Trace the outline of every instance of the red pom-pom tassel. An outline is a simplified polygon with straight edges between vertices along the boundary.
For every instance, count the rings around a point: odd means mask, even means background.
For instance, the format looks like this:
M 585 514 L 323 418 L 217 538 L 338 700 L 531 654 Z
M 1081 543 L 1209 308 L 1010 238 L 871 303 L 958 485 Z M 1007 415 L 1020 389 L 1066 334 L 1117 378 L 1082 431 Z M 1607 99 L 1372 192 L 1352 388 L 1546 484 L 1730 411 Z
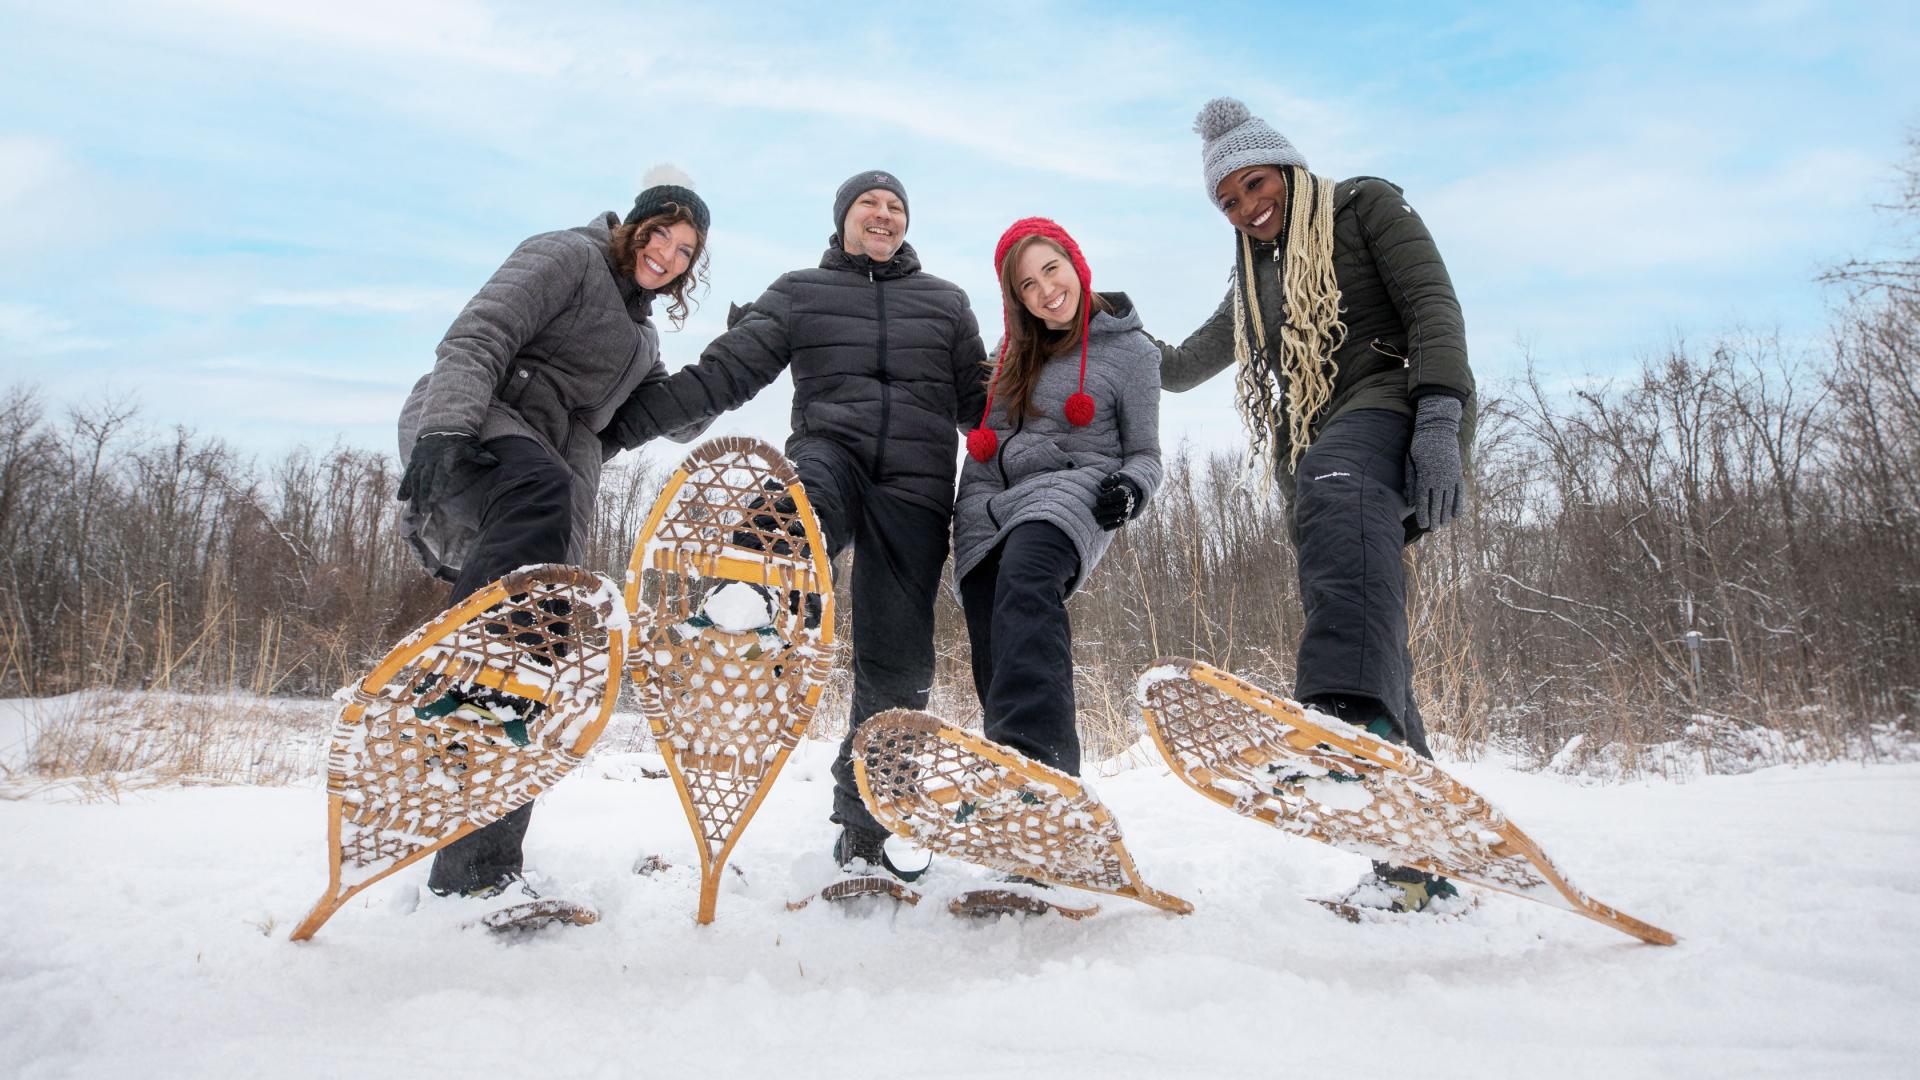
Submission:
M 1065 414 L 1070 423 L 1075 426 L 1085 426 L 1091 423 L 1096 411 L 1096 406 L 1093 398 L 1083 392 L 1077 392 L 1067 398 L 1064 408 Z
M 983 426 L 968 431 L 966 442 L 969 455 L 976 461 L 985 463 L 993 457 L 997 449 L 997 435 L 990 429 Z

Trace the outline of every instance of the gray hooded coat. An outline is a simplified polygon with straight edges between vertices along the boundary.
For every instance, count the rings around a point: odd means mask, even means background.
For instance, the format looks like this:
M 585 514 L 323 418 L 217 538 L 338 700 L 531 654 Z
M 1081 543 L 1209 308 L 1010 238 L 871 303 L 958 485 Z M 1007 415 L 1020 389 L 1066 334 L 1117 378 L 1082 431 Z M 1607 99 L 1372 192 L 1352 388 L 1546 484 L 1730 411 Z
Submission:
M 606 212 L 582 227 L 540 234 L 523 241 L 459 314 L 437 348 L 435 368 L 417 382 L 402 411 L 398 433 L 403 469 L 420 433 L 456 430 L 485 439 L 516 437 L 531 439 L 567 466 L 574 480 L 569 558 L 583 555 L 602 466 L 620 447 L 600 437 L 616 410 L 642 383 L 667 378 L 650 314 L 651 294 L 614 266 L 609 241 L 619 216 Z M 476 485 L 421 513 L 403 509 L 400 529 L 432 573 L 452 580 L 476 536 L 481 509 Z M 696 437 L 705 423 L 667 433 L 680 442 Z
M 1071 538 L 1081 562 L 1072 590 L 1079 590 L 1112 542 L 1114 534 L 1101 529 L 1092 516 L 1100 481 L 1119 471 L 1139 486 L 1143 507 L 1153 496 L 1162 477 L 1158 432 L 1161 354 L 1123 293 L 1102 294 L 1114 311 L 1094 315 L 1089 327 L 1085 390 L 1097 404 L 1094 419 L 1086 427 L 1074 427 L 1064 416 L 1065 401 L 1078 387 L 1080 357 L 1077 348 L 1048 361 L 1041 371 L 1027 416 L 1008 419 L 1004 399 L 996 395 L 988 424 L 999 440 L 996 455 L 987 462 L 964 459 L 955 507 L 953 549 L 956 581 L 978 565 L 1014 526 L 1035 520 L 1052 524 Z

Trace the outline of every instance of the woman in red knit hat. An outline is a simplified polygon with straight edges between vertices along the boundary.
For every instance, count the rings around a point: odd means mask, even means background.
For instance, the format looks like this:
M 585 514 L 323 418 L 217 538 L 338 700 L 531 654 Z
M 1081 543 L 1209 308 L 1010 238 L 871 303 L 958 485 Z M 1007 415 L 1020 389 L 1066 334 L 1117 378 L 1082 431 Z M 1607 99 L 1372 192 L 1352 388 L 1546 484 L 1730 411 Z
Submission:
M 1120 526 L 1143 510 L 1162 478 L 1158 439 L 1159 353 L 1124 293 L 1093 293 L 1089 266 L 1071 235 L 1049 219 L 1018 220 L 1001 238 L 994 257 L 1001 284 L 1005 335 L 987 376 L 988 403 L 982 421 L 969 433 L 954 515 L 955 576 L 968 626 L 975 686 L 984 711 L 986 737 L 1077 776 L 1081 755 L 1075 721 L 1068 599 L 1087 579 Z

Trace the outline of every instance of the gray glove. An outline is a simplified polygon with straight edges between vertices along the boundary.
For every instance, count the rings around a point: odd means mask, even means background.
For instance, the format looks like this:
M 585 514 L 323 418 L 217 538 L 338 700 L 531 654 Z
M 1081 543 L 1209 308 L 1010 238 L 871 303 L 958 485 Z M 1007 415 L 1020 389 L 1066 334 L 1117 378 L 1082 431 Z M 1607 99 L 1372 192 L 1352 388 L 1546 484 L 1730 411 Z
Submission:
M 1406 498 L 1421 529 L 1436 531 L 1464 512 L 1465 498 L 1463 473 L 1459 442 L 1459 430 L 1463 407 L 1461 400 L 1442 394 L 1434 394 L 1418 399 L 1406 470 Z

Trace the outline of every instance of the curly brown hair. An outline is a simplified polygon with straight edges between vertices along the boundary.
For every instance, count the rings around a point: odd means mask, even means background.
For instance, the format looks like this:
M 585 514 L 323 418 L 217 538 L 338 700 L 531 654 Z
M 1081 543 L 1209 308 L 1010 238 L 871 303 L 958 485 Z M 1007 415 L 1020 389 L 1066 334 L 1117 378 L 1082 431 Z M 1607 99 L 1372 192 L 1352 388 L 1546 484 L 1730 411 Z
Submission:
M 668 298 L 667 315 L 676 329 L 681 327 L 698 304 L 691 294 L 697 288 L 703 291 L 708 287 L 708 262 L 705 249 L 706 235 L 699 227 L 691 211 L 677 203 L 668 202 L 664 211 L 636 222 L 620 224 L 612 230 L 610 249 L 614 263 L 619 273 L 631 279 L 639 255 L 645 244 L 645 239 L 655 229 L 683 223 L 693 228 L 696 236 L 693 255 L 687 270 L 656 292 Z
M 1079 348 L 1082 322 L 1078 307 L 1072 315 L 1069 330 L 1052 330 L 1028 311 L 1016 294 L 1013 278 L 1021 256 L 1035 243 L 1044 243 L 1066 259 L 1067 253 L 1049 238 L 1035 235 L 1022 238 L 1009 249 L 1001 265 L 1000 280 L 1006 323 L 1006 340 L 1001 358 L 988 357 L 987 383 L 989 391 L 1005 400 L 1009 419 L 1034 414 L 1031 401 L 1041 370 L 1049 359 Z M 1097 293 L 1084 292 L 1080 303 L 1093 305 L 1090 314 L 1111 311 L 1111 306 Z M 997 379 L 993 371 L 997 365 L 999 372 Z

